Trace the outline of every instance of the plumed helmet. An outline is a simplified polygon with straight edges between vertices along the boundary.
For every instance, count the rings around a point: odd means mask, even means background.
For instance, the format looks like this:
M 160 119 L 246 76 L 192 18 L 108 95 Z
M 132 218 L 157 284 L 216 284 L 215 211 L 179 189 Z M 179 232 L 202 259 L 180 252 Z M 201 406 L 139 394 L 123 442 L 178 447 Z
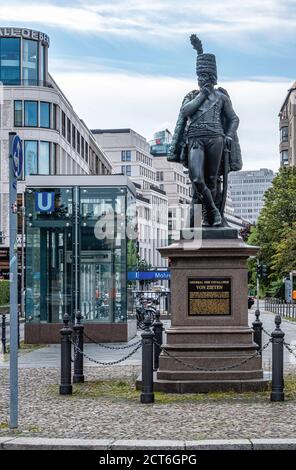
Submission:
M 190 40 L 193 47 L 197 52 L 196 69 L 196 74 L 199 75 L 204 72 L 210 73 L 215 76 L 217 81 L 217 69 L 215 55 L 213 54 L 203 53 L 203 48 L 202 43 L 198 37 L 194 34 L 190 35 Z

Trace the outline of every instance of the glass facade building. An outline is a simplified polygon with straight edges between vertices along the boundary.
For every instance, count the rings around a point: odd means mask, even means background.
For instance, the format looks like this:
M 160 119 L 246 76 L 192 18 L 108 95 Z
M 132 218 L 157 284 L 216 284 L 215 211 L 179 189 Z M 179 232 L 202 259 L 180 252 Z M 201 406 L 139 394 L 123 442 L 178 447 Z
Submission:
M 75 311 L 80 310 L 85 324 L 90 324 L 92 333 L 95 325 L 99 325 L 102 333 L 102 325 L 120 324 L 126 327 L 131 309 L 127 302 L 127 270 L 132 270 L 131 259 L 128 254 L 131 249 L 130 244 L 137 242 L 127 236 L 135 220 L 135 197 L 132 185 L 123 177 L 116 178 L 116 185 L 108 184 L 108 179 L 115 184 L 115 177 L 105 178 L 104 185 L 92 186 L 94 181 L 101 177 L 63 177 L 64 183 L 60 186 L 50 184 L 57 178 L 37 176 L 36 186 L 32 187 L 31 182 L 34 177 L 30 177 L 26 194 L 26 283 L 25 300 L 26 326 L 60 324 L 66 311 L 74 322 Z M 48 184 L 37 187 L 40 181 Z
M 47 59 L 48 37 L 42 33 L 30 30 L 14 28 L 5 28 L 1 31 L 0 44 L 0 80 L 4 85 L 19 86 L 17 85 L 32 86 L 37 86 L 45 82 L 47 71 Z

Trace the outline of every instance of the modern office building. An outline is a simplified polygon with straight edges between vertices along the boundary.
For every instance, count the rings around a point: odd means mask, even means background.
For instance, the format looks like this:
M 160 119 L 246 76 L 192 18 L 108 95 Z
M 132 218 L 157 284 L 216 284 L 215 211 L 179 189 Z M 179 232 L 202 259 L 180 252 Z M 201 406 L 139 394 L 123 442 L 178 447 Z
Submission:
M 266 190 L 270 187 L 275 176 L 274 171 L 267 169 L 259 169 L 261 170 L 249 171 L 243 171 L 233 172 L 229 174 L 230 193 L 235 215 L 251 223 L 255 223 L 264 204 L 264 199 L 263 197 Z
M 78 309 L 82 313 L 86 334 L 96 341 L 126 341 L 136 334 L 136 322 L 132 317 L 132 307 L 129 303 L 130 298 L 127 294 L 127 271 L 135 271 L 134 258 L 136 239 L 136 206 L 135 202 L 136 190 L 130 179 L 125 176 L 94 176 L 88 175 L 66 176 L 35 176 L 27 176 L 25 197 L 26 207 L 25 225 L 26 229 L 26 304 L 25 341 L 29 343 L 55 343 L 60 341 L 59 331 L 64 313 L 68 313 L 72 321 Z
M 150 147 L 145 138 L 131 129 L 94 129 L 92 131 L 99 145 L 108 156 L 112 163 L 113 173 L 122 174 L 129 176 L 136 186 L 137 192 L 138 226 L 138 237 L 139 255 L 140 259 L 145 259 L 148 265 L 155 268 L 167 266 L 167 260 L 163 259 L 157 249 L 158 248 L 167 244 L 168 240 L 168 198 L 166 192 L 157 178 L 157 171 L 154 165 L 154 159 L 150 152 Z
M 49 72 L 48 59 L 49 37 L 41 32 L 24 28 L 0 28 L 0 81 L 4 84 L 0 88 L 0 244 L 0 269 L 3 275 L 8 274 L 8 251 L 9 241 L 8 218 L 8 133 L 15 130 L 23 142 L 24 163 L 22 176 L 18 185 L 19 197 L 19 206 L 24 206 L 23 196 L 26 176 L 34 174 L 54 175 L 97 174 L 111 174 L 111 162 L 98 144 L 90 131 L 74 110 L 71 104 L 52 77 Z
M 279 113 L 279 119 L 280 141 L 279 147 L 280 155 L 280 166 L 296 166 L 296 83 L 295 81 L 290 89 L 289 89 Z

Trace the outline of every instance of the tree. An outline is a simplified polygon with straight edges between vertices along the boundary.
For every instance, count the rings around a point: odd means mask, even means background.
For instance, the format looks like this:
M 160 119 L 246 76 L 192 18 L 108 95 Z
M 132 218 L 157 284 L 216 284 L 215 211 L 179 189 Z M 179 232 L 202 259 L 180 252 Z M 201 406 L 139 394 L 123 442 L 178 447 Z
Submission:
M 266 192 L 264 198 L 264 205 L 261 211 L 255 228 L 251 230 L 247 243 L 260 246 L 260 250 L 258 254 L 260 262 L 266 264 L 269 272 L 268 279 L 263 282 L 265 288 L 274 290 L 274 286 L 278 286 L 283 276 L 287 274 L 290 270 L 296 268 L 296 237 L 294 233 L 296 226 L 296 167 L 282 167 L 277 175 L 274 179 L 272 185 Z

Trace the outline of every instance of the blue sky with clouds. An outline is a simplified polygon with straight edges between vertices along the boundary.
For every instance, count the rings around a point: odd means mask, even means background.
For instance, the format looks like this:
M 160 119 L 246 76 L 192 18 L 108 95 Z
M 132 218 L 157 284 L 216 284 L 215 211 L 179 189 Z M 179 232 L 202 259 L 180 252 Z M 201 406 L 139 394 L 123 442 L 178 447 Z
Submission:
M 173 129 L 180 102 L 184 94 L 196 86 L 195 67 L 195 53 L 188 40 L 190 33 L 198 33 L 204 44 L 204 51 L 216 53 L 220 83 L 229 90 L 235 108 L 241 119 L 240 132 L 246 169 L 265 167 L 278 169 L 278 125 L 277 114 L 289 86 L 296 78 L 296 63 L 294 59 L 296 48 L 296 0 L 246 0 L 242 2 L 235 0 L 122 0 L 40 1 L 0 0 L 0 26 L 25 26 L 45 31 L 51 37 L 50 54 L 50 71 L 89 127 L 132 127 L 150 139 L 154 131 L 163 126 Z

